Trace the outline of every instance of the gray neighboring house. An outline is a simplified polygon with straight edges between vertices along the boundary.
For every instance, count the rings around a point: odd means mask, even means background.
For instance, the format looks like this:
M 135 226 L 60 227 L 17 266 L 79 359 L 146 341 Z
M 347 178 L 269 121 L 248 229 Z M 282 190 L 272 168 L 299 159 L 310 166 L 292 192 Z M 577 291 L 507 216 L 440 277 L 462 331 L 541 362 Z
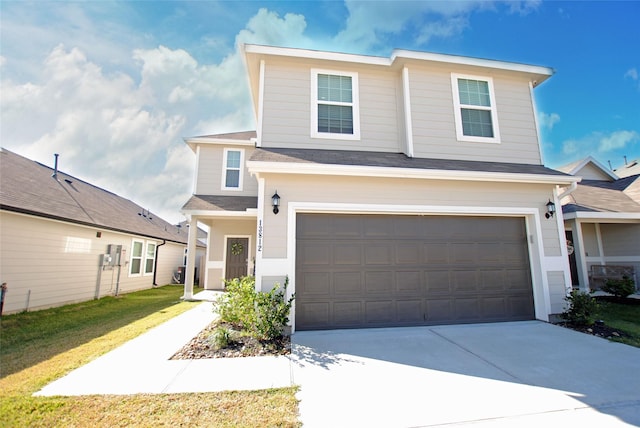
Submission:
M 60 171 L 31 160 L 5 149 L 0 149 L 0 280 L 8 285 L 4 303 L 4 314 L 50 307 L 169 284 L 179 266 L 183 265 L 188 234 L 131 201 Z
M 570 174 L 582 177 L 582 180 L 570 194 L 562 199 L 563 212 L 573 286 L 586 291 L 599 289 L 607 278 L 618 278 L 624 275 L 634 277 L 637 289 L 640 270 L 640 174 L 630 175 L 621 178 L 592 157 L 589 157 L 559 169 Z

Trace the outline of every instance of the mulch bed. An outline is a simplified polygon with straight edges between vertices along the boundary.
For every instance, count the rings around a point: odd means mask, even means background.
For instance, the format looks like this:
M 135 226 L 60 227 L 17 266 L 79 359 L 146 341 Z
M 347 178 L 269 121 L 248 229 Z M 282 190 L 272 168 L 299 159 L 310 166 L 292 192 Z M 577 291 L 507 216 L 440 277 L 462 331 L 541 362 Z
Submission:
M 238 327 L 233 325 L 216 321 L 208 326 L 174 355 L 170 359 L 174 360 L 183 359 L 201 359 L 224 358 L 231 358 L 255 356 L 273 356 L 290 354 L 291 350 L 290 336 L 284 336 L 278 339 L 271 341 L 261 341 L 250 336 L 244 335 Z M 215 332 L 218 327 L 222 327 L 228 329 L 231 333 L 232 341 L 227 348 L 217 348 L 215 345 L 214 336 Z
M 608 326 L 601 321 L 596 321 L 596 323 L 591 326 L 576 325 L 568 322 L 561 322 L 556 324 L 558 325 L 581 332 L 608 339 L 614 339 L 624 337 L 631 337 L 627 334 L 617 329 Z M 640 299 L 628 298 L 623 298 L 612 296 L 595 296 L 594 298 L 600 303 L 605 303 L 605 302 L 629 305 L 640 305 Z

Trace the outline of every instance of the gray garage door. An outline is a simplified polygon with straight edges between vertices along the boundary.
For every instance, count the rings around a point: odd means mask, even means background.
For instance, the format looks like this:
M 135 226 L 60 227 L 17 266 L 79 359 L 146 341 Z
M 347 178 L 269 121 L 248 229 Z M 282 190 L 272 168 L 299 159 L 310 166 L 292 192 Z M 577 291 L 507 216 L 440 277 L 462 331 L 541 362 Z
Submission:
M 301 330 L 512 321 L 534 319 L 534 307 L 524 219 L 515 217 L 501 217 L 299 214 L 297 218 L 296 287 L 296 329 Z

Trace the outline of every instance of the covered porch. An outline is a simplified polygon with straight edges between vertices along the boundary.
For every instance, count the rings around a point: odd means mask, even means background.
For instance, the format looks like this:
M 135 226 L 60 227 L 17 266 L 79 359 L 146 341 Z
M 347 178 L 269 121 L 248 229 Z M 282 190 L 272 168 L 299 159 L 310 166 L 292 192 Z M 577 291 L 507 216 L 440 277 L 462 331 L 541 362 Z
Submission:
M 186 270 L 185 291 L 183 297 L 186 301 L 193 298 L 193 277 L 195 266 L 195 250 L 197 242 L 196 230 L 198 225 L 208 230 L 207 250 L 203 267 L 203 289 L 208 290 L 222 290 L 226 279 L 255 274 L 257 219 L 257 210 L 258 198 L 249 196 L 235 196 L 193 195 L 182 208 L 182 212 L 187 218 L 189 225 L 188 252 Z

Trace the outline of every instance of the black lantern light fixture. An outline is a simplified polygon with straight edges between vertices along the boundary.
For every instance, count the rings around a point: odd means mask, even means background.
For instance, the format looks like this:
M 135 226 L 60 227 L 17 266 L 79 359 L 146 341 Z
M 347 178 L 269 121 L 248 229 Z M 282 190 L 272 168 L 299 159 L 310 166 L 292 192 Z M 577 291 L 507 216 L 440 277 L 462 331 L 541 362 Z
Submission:
M 545 213 L 545 217 L 548 219 L 554 216 L 555 211 L 556 213 L 556 208 L 555 203 L 549 200 L 547 204 L 546 203 L 547 213 Z
M 280 200 L 280 196 L 278 195 L 277 190 L 276 191 L 272 197 L 272 201 L 273 211 L 274 214 L 278 214 L 279 210 Z

